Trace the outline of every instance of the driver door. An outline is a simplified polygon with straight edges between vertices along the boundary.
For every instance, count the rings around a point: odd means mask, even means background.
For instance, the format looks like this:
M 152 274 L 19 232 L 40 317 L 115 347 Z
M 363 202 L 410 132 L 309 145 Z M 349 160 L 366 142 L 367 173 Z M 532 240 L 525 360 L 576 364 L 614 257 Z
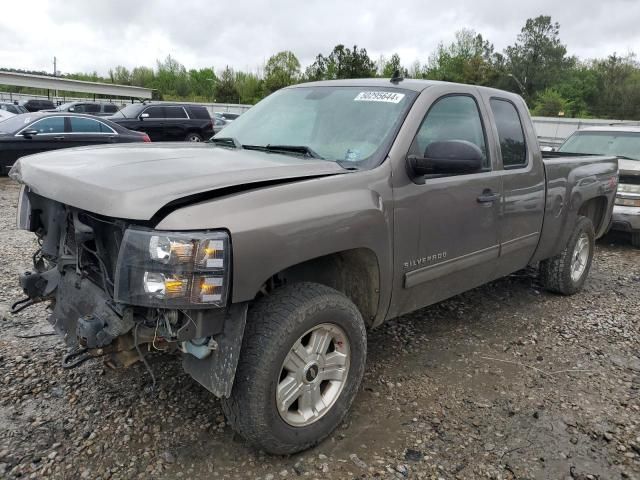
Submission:
M 429 175 L 404 182 L 393 189 L 396 202 L 394 227 L 396 268 L 394 295 L 390 311 L 396 316 L 434 303 L 485 283 L 494 277 L 499 251 L 498 221 L 501 192 L 501 179 L 493 171 L 492 158 L 488 144 L 483 112 L 484 107 L 475 88 L 441 87 L 442 93 L 431 102 L 407 154 L 422 156 L 430 143 L 453 140 L 470 142 L 479 147 L 483 155 L 483 169 L 474 173 Z

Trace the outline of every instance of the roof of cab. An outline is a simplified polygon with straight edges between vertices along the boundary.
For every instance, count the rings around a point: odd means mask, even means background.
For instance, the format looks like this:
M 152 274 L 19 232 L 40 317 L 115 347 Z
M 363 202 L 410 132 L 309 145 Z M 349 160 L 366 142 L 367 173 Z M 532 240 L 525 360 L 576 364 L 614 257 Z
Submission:
M 435 86 L 456 85 L 466 90 L 473 88 L 488 92 L 492 92 L 504 96 L 509 96 L 521 98 L 518 94 L 511 92 L 488 87 L 433 80 L 411 79 L 407 78 L 392 82 L 390 78 L 365 78 L 361 79 L 326 80 L 295 84 L 286 88 L 301 88 L 313 86 L 322 86 L 326 87 L 331 86 L 366 87 L 378 87 L 395 88 L 415 91 L 420 92 L 431 86 Z

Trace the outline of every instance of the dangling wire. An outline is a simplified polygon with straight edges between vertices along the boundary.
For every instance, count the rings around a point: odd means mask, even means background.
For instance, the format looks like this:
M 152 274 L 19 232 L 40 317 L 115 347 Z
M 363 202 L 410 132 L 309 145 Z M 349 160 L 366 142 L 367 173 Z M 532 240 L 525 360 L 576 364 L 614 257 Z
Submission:
M 151 377 L 152 381 L 151 391 L 154 391 L 156 386 L 156 381 L 155 377 L 151 368 L 138 345 L 137 336 L 138 330 L 140 323 L 136 323 L 134 330 L 134 344 L 137 352 L 141 360 L 145 366 L 148 372 Z

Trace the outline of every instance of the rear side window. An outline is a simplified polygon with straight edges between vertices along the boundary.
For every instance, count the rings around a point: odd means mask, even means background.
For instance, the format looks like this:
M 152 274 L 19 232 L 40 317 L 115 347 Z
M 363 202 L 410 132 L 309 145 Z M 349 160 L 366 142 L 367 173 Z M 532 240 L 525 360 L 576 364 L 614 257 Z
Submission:
M 164 112 L 165 108 L 163 107 L 157 106 L 153 106 L 146 109 L 141 113 L 145 113 L 149 115 L 149 118 L 167 118 Z
M 211 117 L 206 107 L 200 106 L 192 106 L 188 107 L 190 117 L 196 119 L 205 119 L 207 120 L 211 118 Z
M 484 130 L 479 110 L 475 100 L 471 97 L 466 95 L 453 95 L 441 98 L 431 107 L 418 132 L 414 143 L 420 155 L 424 153 L 429 144 L 439 141 L 460 140 L 471 142 L 480 148 L 483 154 L 483 168 L 490 168 L 490 163 L 487 153 Z
M 520 117 L 515 106 L 510 101 L 498 99 L 491 99 L 490 103 L 497 127 L 504 169 L 524 167 L 527 165 L 527 152 L 524 132 Z
M 55 134 L 64 133 L 65 129 L 64 122 L 64 117 L 51 117 L 40 120 L 27 127 L 29 130 L 34 129 L 38 131 L 38 134 L 44 135 L 45 134 Z
M 98 104 L 87 104 L 85 107 L 85 111 L 88 113 L 99 113 L 100 111 L 100 105 Z
M 115 133 L 111 129 L 101 122 L 87 118 L 73 117 L 70 119 L 71 123 L 71 132 L 76 133 Z
M 165 108 L 165 118 L 169 118 L 173 119 L 180 118 L 187 118 L 187 115 L 185 111 L 182 107 L 172 106 L 168 106 L 166 107 Z
M 116 105 L 108 104 L 109 105 L 104 105 L 104 112 L 107 113 L 115 113 L 119 110 L 118 109 Z

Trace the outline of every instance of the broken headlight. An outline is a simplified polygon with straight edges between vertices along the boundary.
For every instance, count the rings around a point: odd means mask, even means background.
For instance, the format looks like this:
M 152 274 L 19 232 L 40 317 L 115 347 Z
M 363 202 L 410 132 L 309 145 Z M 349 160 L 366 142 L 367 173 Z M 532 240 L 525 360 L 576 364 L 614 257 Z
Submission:
M 178 308 L 221 307 L 226 305 L 230 264 L 230 245 L 228 233 L 222 231 L 208 232 L 170 232 L 128 229 L 124 235 L 117 262 L 115 285 L 115 301 L 132 305 L 165 308 Z

